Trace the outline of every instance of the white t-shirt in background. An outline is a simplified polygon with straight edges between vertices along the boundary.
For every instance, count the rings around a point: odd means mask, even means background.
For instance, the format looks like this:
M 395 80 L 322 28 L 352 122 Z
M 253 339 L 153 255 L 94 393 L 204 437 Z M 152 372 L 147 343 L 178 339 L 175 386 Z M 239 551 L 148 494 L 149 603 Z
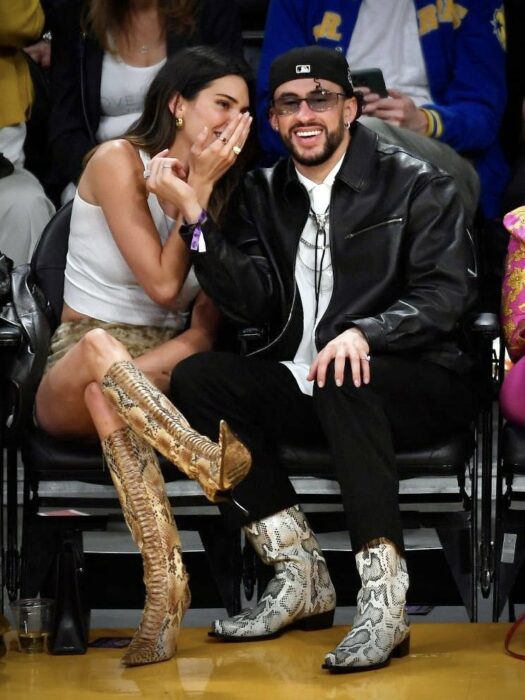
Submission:
M 363 0 L 359 12 L 355 28 L 347 52 L 347 59 L 351 69 L 379 67 L 382 71 L 387 89 L 398 89 L 411 97 L 417 106 L 432 102 L 429 87 L 427 73 L 418 33 L 418 26 L 415 6 L 413 0 Z

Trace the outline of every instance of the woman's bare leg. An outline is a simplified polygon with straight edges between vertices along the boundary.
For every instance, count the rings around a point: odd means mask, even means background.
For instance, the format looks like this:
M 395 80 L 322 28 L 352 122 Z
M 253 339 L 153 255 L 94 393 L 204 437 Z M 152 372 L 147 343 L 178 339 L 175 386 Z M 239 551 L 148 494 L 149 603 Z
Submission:
M 125 346 L 102 329 L 95 329 L 90 331 L 45 374 L 36 395 L 36 415 L 39 426 L 45 431 L 55 435 L 71 435 L 94 436 L 96 432 L 92 418 L 84 400 L 86 389 L 91 382 L 99 382 L 112 364 L 121 360 L 130 360 L 131 358 Z M 110 409 L 116 420 L 117 413 Z

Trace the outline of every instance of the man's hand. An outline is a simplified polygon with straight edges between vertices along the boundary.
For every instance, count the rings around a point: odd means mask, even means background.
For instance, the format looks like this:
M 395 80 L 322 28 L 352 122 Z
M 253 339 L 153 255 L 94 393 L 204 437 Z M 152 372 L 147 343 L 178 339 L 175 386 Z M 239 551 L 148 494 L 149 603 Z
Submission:
M 330 362 L 334 361 L 334 373 L 336 385 L 340 387 L 343 383 L 346 361 L 350 363 L 352 378 L 355 386 L 359 387 L 361 383 L 368 384 L 370 381 L 369 346 L 364 334 L 358 329 L 354 327 L 345 331 L 331 341 L 321 350 L 311 366 L 307 377 L 308 381 L 316 380 L 319 387 L 324 387 L 327 369 Z
M 418 108 L 411 98 L 407 95 L 398 90 L 388 89 L 389 98 L 381 98 L 376 94 L 371 92 L 366 88 L 359 88 L 363 93 L 364 98 L 363 109 L 363 114 L 376 117 L 394 125 L 406 128 L 418 132 L 425 132 L 427 127 L 427 119 L 424 112 Z
M 25 47 L 24 50 L 33 60 L 44 68 L 48 68 L 50 66 L 51 56 L 51 46 L 48 41 L 40 40 L 40 41 Z

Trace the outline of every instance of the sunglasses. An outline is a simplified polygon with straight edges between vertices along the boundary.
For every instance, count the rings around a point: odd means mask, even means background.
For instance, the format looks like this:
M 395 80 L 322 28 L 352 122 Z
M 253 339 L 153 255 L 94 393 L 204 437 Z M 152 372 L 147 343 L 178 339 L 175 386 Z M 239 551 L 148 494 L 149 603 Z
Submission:
M 347 94 L 322 90 L 309 93 L 306 97 L 302 98 L 292 95 L 286 95 L 277 98 L 272 101 L 272 105 L 276 113 L 281 116 L 293 114 L 299 111 L 302 101 L 306 102 L 309 108 L 316 112 L 322 112 L 327 111 L 335 107 L 339 97 L 347 98 Z

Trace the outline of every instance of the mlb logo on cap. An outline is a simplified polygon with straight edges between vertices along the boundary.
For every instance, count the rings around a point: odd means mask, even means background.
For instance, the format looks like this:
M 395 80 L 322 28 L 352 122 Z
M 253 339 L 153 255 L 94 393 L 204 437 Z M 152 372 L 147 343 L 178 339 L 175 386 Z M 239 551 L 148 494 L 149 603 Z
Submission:
M 311 73 L 311 68 L 310 64 L 298 64 L 300 65 L 296 65 L 296 73 L 299 74 Z

